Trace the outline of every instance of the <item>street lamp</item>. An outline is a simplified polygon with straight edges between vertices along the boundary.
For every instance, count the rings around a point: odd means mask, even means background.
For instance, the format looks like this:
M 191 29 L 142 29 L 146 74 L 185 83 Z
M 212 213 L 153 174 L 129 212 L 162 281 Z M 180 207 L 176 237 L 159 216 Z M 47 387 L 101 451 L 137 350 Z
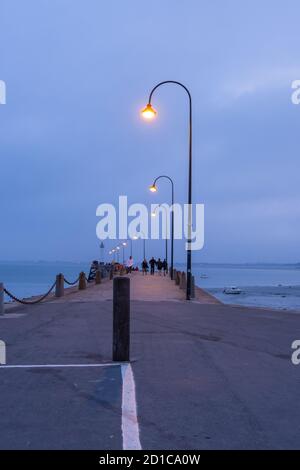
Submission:
M 171 278 L 173 281 L 173 274 L 174 254 L 174 183 L 172 179 L 169 176 L 165 175 L 161 175 L 156 178 L 155 179 L 153 183 L 149 188 L 149 189 L 152 193 L 157 192 L 157 187 L 156 183 L 159 179 L 164 178 L 168 180 L 171 184 L 171 203 L 172 207 L 171 224 L 171 267 L 170 265 Z
M 140 231 L 140 232 L 143 236 L 144 237 L 143 240 L 143 259 L 147 258 L 146 257 L 146 244 L 145 242 L 146 240 L 144 232 Z M 134 237 L 133 235 L 133 239 L 136 240 L 140 238 L 141 237 L 139 237 L 135 235 Z
M 125 248 L 127 245 L 127 243 L 125 242 L 122 243 L 123 253 L 123 264 L 125 264 Z
M 188 96 L 189 104 L 189 144 L 188 167 L 188 226 L 187 249 L 187 278 L 186 297 L 187 301 L 191 299 L 191 281 L 192 277 L 191 268 L 192 263 L 191 250 L 191 237 L 192 209 L 192 100 L 191 95 L 187 87 L 178 81 L 169 80 L 167 81 L 163 81 L 159 83 L 151 90 L 147 106 L 141 111 L 142 115 L 145 119 L 150 120 L 156 116 L 157 112 L 152 106 L 151 102 L 154 91 L 159 87 L 166 84 L 174 84 L 179 86 L 183 88 L 186 92 Z
M 151 215 L 152 217 L 156 217 L 156 210 L 160 207 L 161 207 L 165 210 L 166 222 L 166 234 L 168 233 L 168 213 L 166 207 L 163 205 L 160 204 L 155 207 L 156 208 L 152 211 Z M 167 245 L 168 239 L 166 235 L 165 245 L 165 257 L 167 264 L 168 262 L 168 243 Z M 172 277 L 172 274 L 171 275 Z

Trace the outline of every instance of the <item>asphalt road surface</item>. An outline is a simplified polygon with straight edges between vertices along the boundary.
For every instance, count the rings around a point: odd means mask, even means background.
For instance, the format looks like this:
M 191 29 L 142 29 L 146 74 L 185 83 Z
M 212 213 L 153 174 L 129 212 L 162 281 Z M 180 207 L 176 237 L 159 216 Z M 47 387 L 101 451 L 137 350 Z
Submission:
M 45 303 L 32 307 L 20 307 L 16 313 L 9 313 L 0 319 L 0 339 L 6 341 L 7 365 L 0 369 L 0 412 L 1 420 L 0 449 L 127 449 L 131 448 L 154 449 L 296 449 L 300 447 L 299 420 L 300 367 L 291 363 L 291 343 L 300 337 L 300 318 L 298 314 L 226 306 L 178 300 L 132 301 L 131 310 L 131 368 L 112 363 L 112 300 L 98 300 L 94 293 L 86 298 Z M 11 368 L 12 364 L 26 367 Z M 38 365 L 45 367 L 27 367 Z

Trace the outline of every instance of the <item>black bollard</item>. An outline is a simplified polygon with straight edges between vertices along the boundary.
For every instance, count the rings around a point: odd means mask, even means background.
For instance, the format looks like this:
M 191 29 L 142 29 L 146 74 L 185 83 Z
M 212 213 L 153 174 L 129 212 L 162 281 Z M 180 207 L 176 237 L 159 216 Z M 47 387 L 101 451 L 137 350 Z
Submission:
M 128 362 L 130 359 L 130 279 L 127 277 L 115 277 L 113 281 L 113 361 L 124 362 Z

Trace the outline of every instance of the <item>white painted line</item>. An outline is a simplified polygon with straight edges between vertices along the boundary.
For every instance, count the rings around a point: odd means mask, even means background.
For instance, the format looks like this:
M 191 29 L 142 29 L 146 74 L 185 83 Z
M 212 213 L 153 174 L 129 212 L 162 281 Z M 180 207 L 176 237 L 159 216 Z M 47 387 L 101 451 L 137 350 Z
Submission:
M 2 320 L 11 319 L 19 318 L 27 315 L 28 314 L 20 313 L 7 313 L 5 314 L 0 316 L 1 321 Z
M 139 429 L 137 415 L 137 410 L 135 390 L 135 384 L 132 369 L 130 364 L 121 364 L 121 370 L 123 383 L 122 392 L 122 426 L 123 446 L 123 450 L 141 450 L 141 446 L 139 434 Z
M 53 364 L 31 365 L 6 365 L 0 366 L 0 369 L 24 368 L 72 368 L 93 367 L 104 367 L 119 366 L 123 364 L 124 363 L 113 362 L 113 363 L 91 364 Z

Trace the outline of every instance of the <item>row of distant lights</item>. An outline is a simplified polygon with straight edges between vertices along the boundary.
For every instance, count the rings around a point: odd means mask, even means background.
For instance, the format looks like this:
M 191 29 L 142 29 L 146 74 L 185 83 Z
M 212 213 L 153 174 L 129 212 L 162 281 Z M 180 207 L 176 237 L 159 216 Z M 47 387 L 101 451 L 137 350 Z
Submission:
M 141 111 L 142 116 L 146 119 L 151 119 L 155 117 L 157 113 L 155 109 L 148 103 L 146 107 Z M 121 248 L 122 245 L 123 247 L 128 246 L 126 242 L 123 242 L 121 246 L 119 245 L 110 251 L 109 250 L 109 255 L 113 255 L 113 254 L 118 252 Z M 154 184 L 149 187 L 149 188 L 151 192 L 156 192 L 157 188 L 155 184 Z M 152 218 L 156 216 L 156 213 L 153 211 L 151 214 Z M 135 235 L 132 239 L 136 240 L 139 238 Z
M 121 248 L 121 246 L 126 247 L 127 245 L 126 241 L 125 243 L 124 241 L 120 247 L 119 245 L 113 249 L 109 251 L 109 255 L 113 255 L 113 254 L 118 252 Z M 156 212 L 154 210 L 151 214 L 152 217 L 155 217 L 156 216 Z M 136 240 L 138 239 L 138 236 L 134 236 L 133 239 Z M 160 205 L 156 206 L 159 207 L 159 206 Z
M 121 248 L 122 247 L 118 245 L 118 246 L 113 249 L 110 251 L 109 250 L 109 255 L 115 254 L 114 253 L 119 251 Z M 124 246 L 127 246 L 127 243 L 125 242 L 123 242 L 122 245 L 122 246 L 126 247 Z
M 124 241 L 120 247 L 119 245 L 113 249 L 109 251 L 109 255 L 113 255 L 113 254 L 118 252 L 121 248 L 121 246 L 126 247 L 127 245 L 126 241 L 125 243 Z M 151 214 L 152 217 L 156 217 L 156 213 L 154 210 Z M 133 239 L 136 240 L 140 237 L 137 236 L 134 236 Z M 155 210 L 160 206 L 161 205 L 158 205 Z M 151 186 L 150 189 L 151 191 L 151 188 L 154 186 Z M 155 190 L 156 192 L 156 189 Z

